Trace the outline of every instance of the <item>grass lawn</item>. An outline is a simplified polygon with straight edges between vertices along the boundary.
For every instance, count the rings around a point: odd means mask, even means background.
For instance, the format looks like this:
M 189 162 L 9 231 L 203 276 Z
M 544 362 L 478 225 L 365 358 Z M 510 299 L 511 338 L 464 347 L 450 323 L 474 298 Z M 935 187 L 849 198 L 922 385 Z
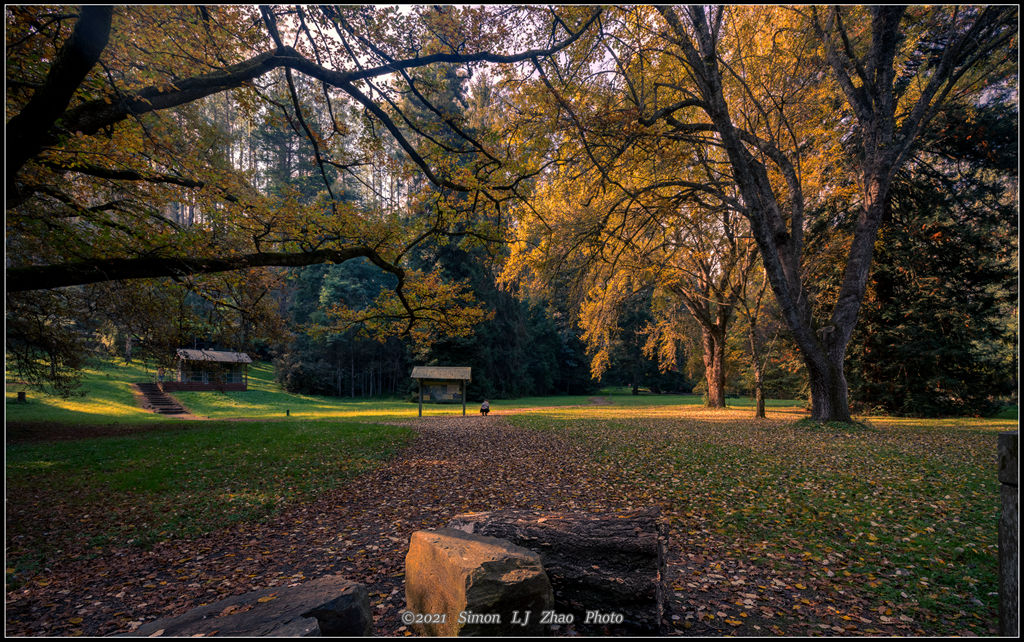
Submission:
M 291 394 L 283 391 L 275 381 L 272 365 L 264 361 L 249 366 L 249 389 L 244 392 L 178 392 L 173 394 L 192 414 L 211 419 L 248 419 L 279 420 L 292 419 L 378 421 L 409 418 L 417 416 L 417 404 L 406 399 L 387 398 L 359 399 Z M 155 371 L 140 363 L 126 364 L 116 361 L 95 361 L 84 373 L 82 391 L 86 394 L 65 399 L 29 391 L 27 403 L 17 403 L 16 396 L 21 387 L 8 377 L 6 395 L 7 422 L 45 422 L 101 425 L 175 422 L 173 416 L 158 415 L 138 407 L 129 384 L 155 380 Z M 681 406 L 700 406 L 702 402 L 700 395 L 632 395 L 627 388 L 613 388 L 594 395 L 531 397 L 509 400 L 491 400 L 492 414 L 501 414 L 505 411 L 531 412 L 538 408 L 586 406 L 645 407 L 669 408 Z M 427 404 L 423 405 L 424 416 L 444 416 L 461 413 L 459 404 Z M 802 403 L 790 400 L 768 400 L 769 407 L 798 409 Z M 753 400 L 748 397 L 727 400 L 734 407 L 753 407 Z M 468 403 L 467 414 L 479 411 L 477 403 Z
M 412 433 L 401 427 L 332 421 L 278 422 L 192 422 L 178 422 L 183 430 L 165 430 L 121 436 L 57 442 L 7 444 L 6 452 L 8 582 L 24 571 L 32 571 L 52 555 L 87 555 L 108 545 L 127 544 L 146 546 L 156 541 L 208 532 L 244 520 L 259 520 L 288 505 L 309 498 L 326 489 L 342 484 L 392 455 Z
M 47 422 L 93 424 L 140 423 L 163 421 L 167 418 L 143 409 L 136 403 L 130 384 L 155 380 L 155 372 L 148 370 L 142 363 L 125 364 L 119 360 L 115 362 L 94 361 L 84 370 L 81 391 L 84 395 L 67 398 L 47 395 L 27 389 L 27 403 L 17 403 L 17 391 L 26 390 L 7 373 L 5 390 L 6 422 Z
M 592 446 L 597 464 L 630 480 L 651 502 L 661 505 L 682 533 L 699 538 L 706 532 L 731 543 L 734 556 L 760 564 L 802 569 L 808 579 L 796 587 L 820 591 L 860 591 L 875 601 L 881 618 L 911 617 L 917 625 L 950 635 L 965 630 L 990 635 L 998 610 L 997 524 L 1000 508 L 995 459 L 997 433 L 1018 428 L 1015 421 L 991 419 L 921 419 L 864 417 L 865 427 L 836 428 L 794 421 L 790 409 L 769 411 L 769 421 L 752 421 L 747 411 L 649 410 L 602 408 L 596 414 L 550 410 L 509 417 L 520 426 L 557 433 Z
M 852 591 L 870 601 L 882 620 L 907 617 L 928 632 L 990 634 L 997 611 L 997 525 L 1000 499 L 995 467 L 996 434 L 1017 428 L 1015 407 L 992 419 L 859 417 L 861 426 L 820 426 L 799 420 L 807 415 L 799 401 L 769 401 L 768 421 L 753 420 L 751 399 L 728 399 L 731 409 L 708 412 L 694 395 L 632 395 L 624 390 L 605 390 L 601 395 L 492 401 L 492 412 L 525 429 L 545 431 L 585 445 L 594 465 L 611 479 L 624 479 L 647 503 L 660 505 L 681 539 L 709 537 L 729 544 L 728 556 L 803 574 L 796 588 L 819 594 Z M 120 424 L 167 429 L 76 440 L 6 444 L 8 589 L 29 577 L 55 557 L 88 556 L 108 545 L 139 545 L 211 531 L 241 521 L 257 520 L 347 481 L 394 454 L 413 432 L 386 422 L 416 417 L 416 403 L 394 399 L 360 401 L 285 394 L 275 385 L 269 364 L 250 367 L 250 391 L 239 393 L 180 393 L 176 396 L 194 413 L 211 421 L 177 420 L 138 409 L 127 384 L 153 378 L 139 365 L 100 364 L 87 371 L 85 397 L 66 400 L 29 393 L 29 404 L 14 402 L 17 387 L 8 382 L 7 421 L 82 426 Z M 456 415 L 458 406 L 423 405 L 425 415 Z

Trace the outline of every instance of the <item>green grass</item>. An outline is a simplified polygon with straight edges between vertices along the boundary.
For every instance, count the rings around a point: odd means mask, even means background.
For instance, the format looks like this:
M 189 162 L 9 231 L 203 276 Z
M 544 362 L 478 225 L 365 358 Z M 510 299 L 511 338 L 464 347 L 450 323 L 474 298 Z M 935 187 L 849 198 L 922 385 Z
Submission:
M 262 519 L 295 502 L 310 499 L 322 491 L 342 484 L 386 459 L 412 434 L 408 429 L 393 426 L 322 421 L 238 422 L 182 422 L 183 430 L 147 432 L 134 435 L 59 442 L 11 444 L 6 447 L 8 560 L 15 570 L 31 570 L 36 563 L 58 549 L 67 554 L 85 554 L 109 545 L 124 544 L 147 546 L 155 541 L 209 532 L 236 522 Z
M 56 396 L 47 395 L 28 389 L 14 381 L 8 372 L 5 394 L 7 422 L 43 422 L 104 424 L 124 423 L 143 423 L 167 419 L 143 409 L 136 404 L 130 384 L 154 380 L 155 374 L 140 363 L 126 364 L 120 361 L 112 362 L 96 360 L 84 370 L 80 397 L 76 395 L 66 399 Z M 27 403 L 17 403 L 17 391 L 27 391 Z
M 752 421 L 746 411 L 709 411 L 694 409 L 688 413 L 646 412 L 630 417 L 628 412 L 608 412 L 600 419 L 592 413 L 538 412 L 510 417 L 513 422 L 532 429 L 556 432 L 592 446 L 596 464 L 625 477 L 637 492 L 662 505 L 684 532 L 707 528 L 721 540 L 734 542 L 735 554 L 760 564 L 799 563 L 815 587 L 862 591 L 877 607 L 912 616 L 941 633 L 954 634 L 966 629 L 987 635 L 998 608 L 996 527 L 1000 508 L 994 461 L 997 432 L 1016 429 L 1016 422 L 1001 420 L 858 417 L 859 424 L 833 425 L 794 421 L 782 411 L 769 412 L 769 421 Z

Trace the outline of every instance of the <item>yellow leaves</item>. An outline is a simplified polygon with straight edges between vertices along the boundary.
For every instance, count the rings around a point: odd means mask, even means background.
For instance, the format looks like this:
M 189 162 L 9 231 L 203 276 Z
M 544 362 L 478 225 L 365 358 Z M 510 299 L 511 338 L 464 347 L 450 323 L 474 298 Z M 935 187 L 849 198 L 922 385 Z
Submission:
M 636 283 L 632 274 L 624 271 L 615 273 L 593 286 L 589 291 L 580 311 L 580 327 L 584 330 L 582 338 L 592 353 L 591 373 L 596 380 L 610 366 L 611 352 L 620 331 L 618 323 L 622 305 L 636 290 L 641 284 Z
M 273 600 L 278 596 L 275 595 L 268 595 L 270 596 L 266 596 L 258 598 L 257 602 L 260 603 L 264 603 L 269 602 Z

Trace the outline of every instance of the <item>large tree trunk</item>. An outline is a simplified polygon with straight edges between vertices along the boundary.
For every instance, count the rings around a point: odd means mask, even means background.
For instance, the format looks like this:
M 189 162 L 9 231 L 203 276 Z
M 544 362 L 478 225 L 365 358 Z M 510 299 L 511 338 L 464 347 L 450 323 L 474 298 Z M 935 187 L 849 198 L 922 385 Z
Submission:
M 819 330 L 820 343 L 824 348 L 823 361 L 826 368 L 817 368 L 818 372 L 811 370 L 812 418 L 822 421 L 851 421 L 848 396 L 848 387 L 844 371 L 846 350 L 854 330 L 869 278 L 875 242 L 887 205 L 890 180 L 883 167 L 871 166 L 864 179 L 864 207 L 858 221 L 849 253 L 843 280 L 831 319 L 831 325 Z
M 805 358 L 809 376 L 812 408 L 811 418 L 817 421 L 836 421 L 847 422 L 851 421 L 848 400 L 848 390 L 843 367 L 843 355 L 838 358 L 824 358 L 824 368 L 821 362 L 809 358 Z
M 725 408 L 725 332 L 717 328 L 702 328 L 703 357 L 707 390 L 707 401 L 706 406 L 710 408 Z
M 763 388 L 763 384 L 758 373 L 755 385 L 755 399 L 756 403 L 755 418 L 762 419 L 766 418 L 765 397 Z

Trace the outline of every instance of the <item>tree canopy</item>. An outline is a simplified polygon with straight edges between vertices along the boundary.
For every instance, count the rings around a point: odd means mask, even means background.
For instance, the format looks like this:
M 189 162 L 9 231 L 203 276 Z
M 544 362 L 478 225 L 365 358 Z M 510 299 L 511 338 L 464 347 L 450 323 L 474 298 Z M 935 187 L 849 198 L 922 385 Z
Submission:
M 414 332 L 432 324 L 453 335 L 463 332 L 481 316 L 460 284 L 441 281 L 436 273 L 408 268 L 406 257 L 427 237 L 487 233 L 463 224 L 485 207 L 498 211 L 517 191 L 516 170 L 502 160 L 508 155 L 472 137 L 460 118 L 441 112 L 424 88 L 423 71 L 443 65 L 469 72 L 485 64 L 509 63 L 556 52 L 574 42 L 599 13 L 595 9 L 439 8 L 311 7 L 297 6 L 252 7 L 229 6 L 15 7 L 7 8 L 7 284 L 9 316 L 35 317 L 34 330 L 8 332 L 8 346 L 40 348 L 53 361 L 63 341 L 47 341 L 41 329 L 54 327 L 37 313 L 49 308 L 56 317 L 81 317 L 56 288 L 159 277 L 190 281 L 192 276 L 273 266 L 299 266 L 363 258 L 396 277 L 394 287 L 381 296 L 375 313 L 360 319 L 389 330 Z M 242 136 L 270 117 L 291 133 L 292 147 L 281 152 L 311 156 L 304 169 L 290 166 L 287 184 L 270 191 L 263 189 L 275 163 L 259 156 Z M 416 172 L 437 189 L 397 194 L 379 181 L 380 159 L 386 149 L 400 155 L 392 174 Z M 401 209 L 378 205 L 402 199 L 404 205 L 424 199 L 433 215 L 409 219 Z M 372 208 L 346 197 L 345 180 L 361 183 Z M 424 125 L 406 109 L 410 97 L 438 117 Z M 187 221 L 168 214 L 187 206 Z M 296 172 L 313 188 L 302 194 Z
M 300 265 L 365 257 L 404 280 L 400 258 L 419 237 L 445 231 L 457 211 L 400 236 L 391 221 L 357 216 L 336 195 L 337 174 L 359 162 L 341 144 L 350 127 L 334 113 L 345 103 L 360 107 L 378 133 L 386 132 L 429 181 L 449 192 L 469 194 L 471 200 L 499 205 L 509 191 L 492 156 L 453 170 L 446 160 L 450 154 L 477 154 L 480 150 L 454 119 L 435 123 L 460 137 L 459 148 L 450 148 L 396 110 L 398 94 L 414 94 L 429 106 L 412 72 L 438 64 L 508 63 L 554 52 L 572 43 L 595 15 L 562 16 L 547 10 L 522 11 L 516 20 L 499 20 L 508 9 L 421 10 L 403 16 L 396 8 L 247 7 L 84 6 L 77 15 L 61 7 L 15 7 L 8 9 L 8 93 L 7 154 L 9 291 L 16 292 L 118 279 L 185 275 L 269 265 Z M 269 76 L 283 70 L 293 104 L 292 118 L 313 151 L 323 180 L 317 200 L 307 207 L 255 191 L 244 170 L 222 158 L 199 109 L 189 109 L 204 98 L 230 90 L 239 109 L 253 117 L 260 106 L 274 103 L 266 91 Z M 201 208 L 206 225 L 180 230 L 158 215 L 163 206 L 188 197 Z M 300 74 L 320 85 L 319 103 L 304 108 L 296 95 L 294 76 Z M 516 22 L 533 25 L 512 39 L 508 31 Z M 45 236 L 46 248 L 32 243 Z
M 284 339 L 287 332 L 320 332 L 352 342 L 402 335 L 417 342 L 420 358 L 482 358 L 507 348 L 510 356 L 488 379 L 542 382 L 553 354 L 587 343 L 595 376 L 614 360 L 657 359 L 664 371 L 702 355 L 709 404 L 723 405 L 735 345 L 747 345 L 759 389 L 764 381 L 766 328 L 783 329 L 805 372 L 815 419 L 850 419 L 849 355 L 856 395 L 877 396 L 877 379 L 896 375 L 867 355 L 871 341 L 930 341 L 934 335 L 880 329 L 896 305 L 915 299 L 915 314 L 937 304 L 900 289 L 890 276 L 916 265 L 910 247 L 955 236 L 920 237 L 919 229 L 967 228 L 958 247 L 994 231 L 1003 239 L 1016 187 L 1015 148 L 996 135 L 987 149 L 972 147 L 979 133 L 956 123 L 981 120 L 998 129 L 1017 116 L 1017 9 L 997 6 L 382 7 L 378 6 L 7 6 L 7 352 L 28 379 L 57 382 L 82 364 L 74 348 L 110 326 L 154 347 L 201 336 L 218 343 L 275 344 L 296 369 L 320 339 Z M 1011 260 L 1002 255 L 991 263 L 975 262 L 948 297 L 985 319 L 966 340 L 977 350 L 1004 345 Z M 396 373 L 411 347 L 380 349 L 352 343 L 332 351 L 333 389 L 340 391 L 342 355 L 375 353 Z M 1004 358 L 992 356 L 970 371 L 995 373 Z M 933 278 L 953 279 L 954 269 L 935 263 Z M 856 331 L 865 306 L 873 337 Z M 548 346 L 546 358 L 527 354 L 530 342 Z M 352 262 L 348 268 L 300 271 L 309 266 Z

